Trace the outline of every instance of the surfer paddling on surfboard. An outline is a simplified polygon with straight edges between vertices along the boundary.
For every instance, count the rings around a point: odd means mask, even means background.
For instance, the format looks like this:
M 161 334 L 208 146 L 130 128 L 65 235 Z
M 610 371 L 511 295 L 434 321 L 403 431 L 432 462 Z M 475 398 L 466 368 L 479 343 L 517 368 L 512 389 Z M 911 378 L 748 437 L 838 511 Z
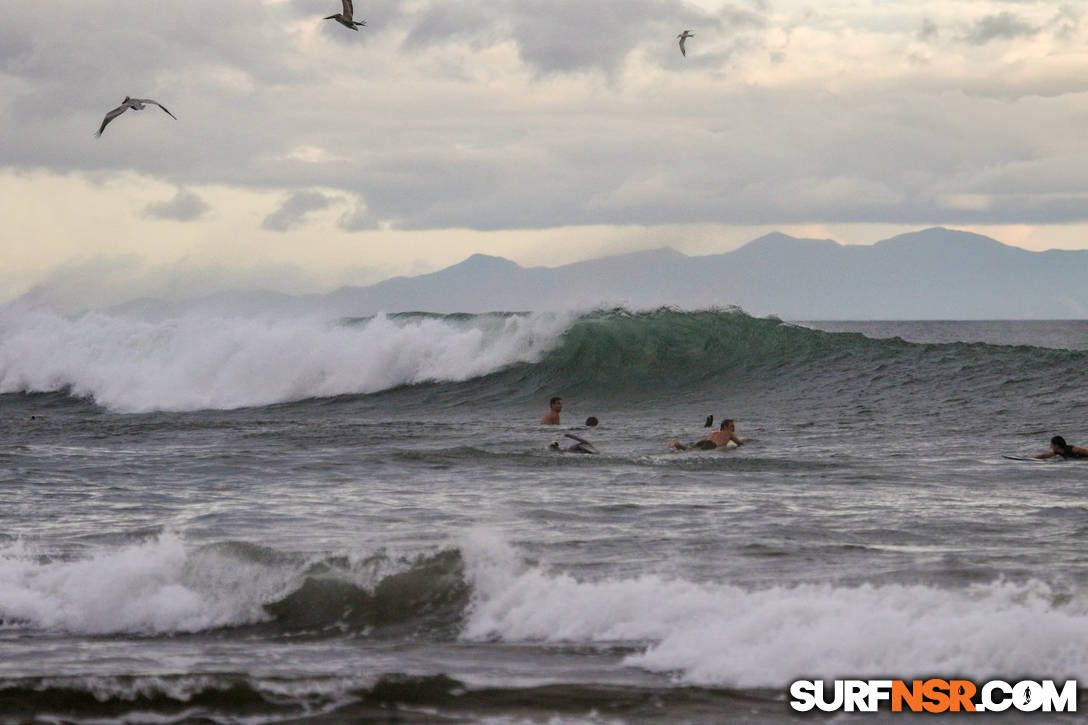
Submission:
M 721 447 L 725 447 L 730 443 L 740 446 L 747 442 L 748 438 L 740 438 L 736 436 L 734 419 L 724 419 L 721 424 L 719 430 L 709 434 L 702 439 L 687 445 L 682 444 L 675 438 L 668 441 L 668 447 L 682 451 L 692 448 L 702 450 L 709 450 Z
M 1035 455 L 1034 458 L 1041 459 L 1045 459 L 1059 456 L 1065 459 L 1088 459 L 1088 449 L 1077 446 L 1067 444 L 1065 440 L 1062 436 L 1053 436 L 1050 441 L 1050 446 L 1051 450 Z

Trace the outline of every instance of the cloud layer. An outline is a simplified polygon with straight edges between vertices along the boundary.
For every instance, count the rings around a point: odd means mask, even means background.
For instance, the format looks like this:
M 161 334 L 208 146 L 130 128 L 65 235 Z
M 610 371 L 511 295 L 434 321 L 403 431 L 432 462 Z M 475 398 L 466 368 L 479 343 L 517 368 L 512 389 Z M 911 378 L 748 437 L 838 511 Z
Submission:
M 218 185 L 283 194 L 283 207 L 256 220 L 266 230 L 295 230 L 341 199 L 352 200 L 339 222 L 340 229 L 536 229 L 582 225 L 705 223 L 764 224 L 860 222 L 994 224 L 1088 222 L 1088 149 L 1081 122 L 1088 112 L 1088 21 L 1079 5 L 1011 1 L 770 3 L 759 0 L 719 3 L 672 0 L 414 0 L 379 0 L 359 9 L 369 25 L 356 34 L 320 16 L 337 2 L 198 0 L 171 6 L 167 24 L 158 5 L 135 0 L 87 0 L 59 11 L 79 14 L 80 23 L 62 23 L 19 0 L 0 0 L 0 166 L 103 177 L 132 170 L 175 186 L 177 197 L 142 210 L 154 218 L 201 223 L 211 209 L 187 187 Z M 103 114 L 127 94 L 159 98 L 178 116 L 126 113 L 100 140 L 92 137 Z M 687 59 L 680 55 L 675 36 L 682 28 L 694 31 Z

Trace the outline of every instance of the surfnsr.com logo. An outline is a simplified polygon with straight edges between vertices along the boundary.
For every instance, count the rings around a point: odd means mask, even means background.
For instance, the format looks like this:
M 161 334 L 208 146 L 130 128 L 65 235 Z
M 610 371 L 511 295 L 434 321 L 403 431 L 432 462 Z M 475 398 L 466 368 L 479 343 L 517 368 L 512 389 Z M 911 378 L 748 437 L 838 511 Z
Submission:
M 797 680 L 790 685 L 790 708 L 800 712 L 816 711 L 873 712 L 880 711 L 925 713 L 968 712 L 1003 712 L 1011 710 L 1023 712 L 1077 712 L 1077 681 L 1067 680 L 1060 686 L 1052 680 L 1008 682 L 996 679 L 979 685 L 967 680 L 949 680 L 932 678 L 925 680 L 838 680 L 826 684 L 821 680 Z

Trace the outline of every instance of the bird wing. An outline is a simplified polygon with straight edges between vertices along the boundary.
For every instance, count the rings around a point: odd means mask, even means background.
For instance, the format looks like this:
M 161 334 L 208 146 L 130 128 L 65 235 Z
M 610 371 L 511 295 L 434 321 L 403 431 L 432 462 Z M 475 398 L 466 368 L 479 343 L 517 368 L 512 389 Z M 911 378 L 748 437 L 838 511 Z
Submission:
M 129 104 L 127 102 L 108 112 L 105 116 L 100 127 L 96 133 L 96 137 L 100 136 L 106 127 L 110 122 L 129 108 Z
M 352 0 L 342 0 L 343 6 L 343 13 L 346 20 L 351 20 L 353 16 L 353 4 Z
M 165 112 L 176 120 L 178 118 L 173 114 L 164 106 L 156 101 L 152 99 L 136 99 L 141 102 L 147 104 L 153 104 L 161 108 Z

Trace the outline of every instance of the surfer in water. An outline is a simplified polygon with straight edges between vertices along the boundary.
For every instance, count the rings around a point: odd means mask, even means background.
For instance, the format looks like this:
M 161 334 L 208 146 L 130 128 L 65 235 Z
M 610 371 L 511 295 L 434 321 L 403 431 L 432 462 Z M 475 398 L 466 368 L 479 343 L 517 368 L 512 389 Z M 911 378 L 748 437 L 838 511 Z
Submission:
M 563 403 L 562 398 L 557 396 L 550 399 L 549 406 L 549 410 L 541 417 L 540 424 L 545 425 L 560 425 L 560 414 Z
M 687 445 L 682 444 L 675 438 L 668 441 L 668 447 L 682 451 L 690 449 L 709 450 L 725 446 L 731 442 L 738 446 L 743 445 L 749 439 L 737 437 L 735 430 L 735 421 L 731 419 L 724 419 L 721 424 L 719 430 L 709 434 L 702 439 Z
M 576 443 L 563 450 L 558 441 L 553 441 L 548 445 L 549 450 L 563 452 L 561 451 L 588 454 L 598 454 L 599 452 L 592 443 L 585 439 L 570 433 L 566 433 L 565 436 L 574 440 Z
M 1067 459 L 1084 459 L 1088 458 L 1088 449 L 1068 444 L 1062 436 L 1053 436 L 1050 441 L 1050 451 L 1041 453 L 1033 456 L 1038 459 L 1045 459 L 1057 456 Z

